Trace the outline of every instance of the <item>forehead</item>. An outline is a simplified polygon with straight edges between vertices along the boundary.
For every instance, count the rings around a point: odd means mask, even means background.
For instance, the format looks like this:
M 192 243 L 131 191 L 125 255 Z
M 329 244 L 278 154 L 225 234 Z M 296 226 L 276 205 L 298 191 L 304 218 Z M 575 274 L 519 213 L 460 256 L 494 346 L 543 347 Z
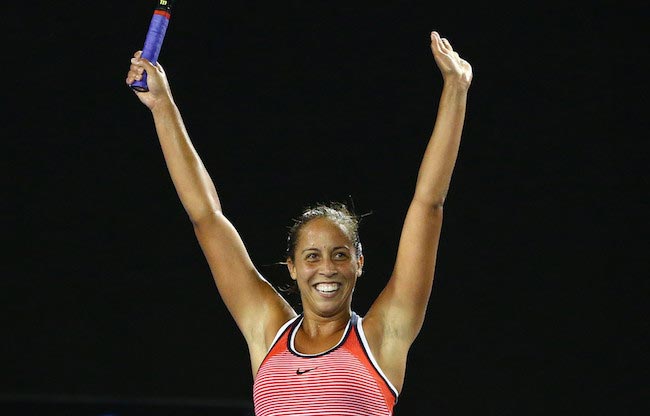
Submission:
M 325 218 L 317 218 L 310 221 L 303 226 L 300 231 L 298 241 L 298 246 L 315 246 L 328 245 L 330 244 L 351 246 L 352 244 L 350 236 L 348 236 L 344 227 L 331 219 Z

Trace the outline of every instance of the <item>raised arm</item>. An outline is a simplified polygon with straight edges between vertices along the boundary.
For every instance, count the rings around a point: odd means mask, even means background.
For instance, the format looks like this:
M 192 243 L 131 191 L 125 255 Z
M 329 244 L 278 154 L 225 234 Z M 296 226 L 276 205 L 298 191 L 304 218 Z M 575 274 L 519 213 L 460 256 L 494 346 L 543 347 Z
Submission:
M 164 70 L 160 64 L 154 66 L 142 57 L 138 51 L 131 60 L 131 66 L 126 79 L 127 85 L 140 78 L 146 69 L 149 92 L 135 92 L 138 97 L 151 111 L 160 143 L 169 172 L 180 199 L 193 224 L 195 233 L 208 262 L 221 297 L 247 340 L 254 373 L 266 353 L 266 349 L 280 326 L 296 313 L 256 270 L 237 231 L 223 214 L 215 186 L 191 142 L 178 109 L 174 102 Z
M 397 372 L 403 371 L 402 362 L 396 364 L 395 357 L 401 357 L 405 360 L 407 351 L 422 326 L 432 287 L 436 257 L 442 222 L 444 201 L 448 190 L 459 147 L 464 122 L 467 93 L 472 77 L 471 66 L 454 52 L 449 42 L 432 31 L 431 38 L 431 48 L 436 63 L 442 74 L 444 83 L 434 128 L 421 163 L 413 199 L 408 210 L 401 234 L 396 263 L 389 282 L 369 311 L 366 317 L 370 331 L 369 337 L 374 337 L 377 350 L 383 365 L 391 372 L 395 373 L 395 367 L 399 367 Z

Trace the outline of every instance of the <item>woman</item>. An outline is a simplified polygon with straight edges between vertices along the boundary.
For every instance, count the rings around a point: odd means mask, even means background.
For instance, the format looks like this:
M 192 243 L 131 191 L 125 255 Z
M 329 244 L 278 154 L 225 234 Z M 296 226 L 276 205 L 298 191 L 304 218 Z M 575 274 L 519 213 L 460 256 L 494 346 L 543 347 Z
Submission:
M 351 311 L 352 294 L 364 262 L 355 218 L 342 206 L 320 206 L 304 213 L 291 230 L 287 255 L 287 267 L 300 292 L 303 312 L 300 316 L 256 270 L 236 230 L 224 215 L 213 183 L 192 145 L 172 96 L 164 71 L 160 65 L 154 66 L 135 52 L 126 80 L 129 85 L 147 72 L 149 92 L 135 92 L 139 99 L 151 110 L 165 159 L 178 194 L 190 218 L 220 294 L 247 342 L 254 381 L 254 403 L 257 416 L 277 414 L 298 415 L 305 414 L 390 415 L 403 385 L 408 351 L 421 328 L 432 287 L 437 249 L 442 223 L 443 206 L 457 155 L 464 121 L 467 94 L 472 78 L 471 66 L 458 55 L 447 40 L 432 32 L 430 36 L 432 53 L 444 81 L 436 122 L 422 161 L 413 198 L 404 223 L 394 269 L 386 286 L 362 319 Z

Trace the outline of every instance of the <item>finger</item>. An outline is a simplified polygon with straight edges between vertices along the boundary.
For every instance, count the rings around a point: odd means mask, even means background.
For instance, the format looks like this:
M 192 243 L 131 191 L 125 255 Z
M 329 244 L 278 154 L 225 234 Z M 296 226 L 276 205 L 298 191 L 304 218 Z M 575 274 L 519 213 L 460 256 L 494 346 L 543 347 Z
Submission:
M 144 72 L 144 68 L 142 64 L 136 63 L 138 61 L 133 61 L 134 57 L 133 59 L 132 57 L 132 63 L 130 64 L 129 71 L 137 72 L 138 73 L 142 73 L 143 70 Z
M 140 67 L 137 67 L 134 69 L 129 70 L 127 74 L 127 78 L 132 79 L 139 79 L 143 76 L 144 72 L 144 69 Z
M 144 68 L 142 63 L 136 58 L 131 58 L 131 62 L 127 76 L 126 80 L 127 84 L 131 84 L 133 82 L 141 79 L 144 72 Z
M 156 72 L 162 72 L 162 68 L 159 63 L 153 64 L 148 60 L 145 58 L 140 58 L 140 61 L 146 71 L 150 73 Z
M 127 74 L 126 81 L 125 79 L 127 85 L 131 85 L 134 82 L 142 79 L 142 75 L 136 74 L 129 74 L 128 76 Z
M 139 68 L 143 68 L 143 64 L 141 59 L 133 57 L 133 58 L 130 59 L 130 64 L 131 62 L 129 69 L 134 71 L 138 69 Z
M 140 58 L 142 54 L 142 50 L 139 50 L 135 52 L 134 55 L 135 58 Z
M 162 68 L 159 63 L 155 65 L 145 58 L 141 57 L 137 58 L 133 57 L 135 58 L 131 58 L 131 64 L 132 64 L 130 68 L 131 70 L 141 74 L 144 70 L 150 73 L 159 72 L 163 73 Z
M 445 50 L 448 52 L 452 52 L 453 50 L 450 43 L 447 38 L 442 38 L 441 40 Z
M 140 57 L 135 57 L 130 59 L 131 65 L 131 67 L 144 67 L 146 70 L 155 68 L 146 58 Z
M 439 35 L 437 32 L 433 31 L 432 33 L 431 31 L 431 47 L 434 52 L 440 53 L 444 53 L 442 46 L 441 40 Z
M 432 32 L 431 33 L 431 40 L 432 44 L 436 44 L 437 45 L 442 49 L 442 41 L 440 36 L 438 32 L 434 31 Z

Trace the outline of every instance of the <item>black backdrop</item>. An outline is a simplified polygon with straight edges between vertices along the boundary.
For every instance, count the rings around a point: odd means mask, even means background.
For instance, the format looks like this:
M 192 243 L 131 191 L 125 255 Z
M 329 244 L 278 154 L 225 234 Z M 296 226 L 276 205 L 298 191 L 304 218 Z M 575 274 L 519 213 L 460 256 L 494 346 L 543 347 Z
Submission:
M 407 379 L 395 414 L 562 414 L 614 404 L 626 415 L 643 389 L 633 376 L 644 367 L 640 296 L 649 288 L 644 274 L 647 219 L 633 216 L 648 207 L 644 148 L 646 119 L 640 23 L 646 6 L 619 3 L 615 9 L 599 2 L 510 6 L 417 2 L 377 2 L 368 6 L 341 2 L 180 2 L 176 6 L 161 57 L 193 141 L 218 186 L 225 210 L 242 235 L 257 266 L 275 285 L 288 281 L 282 261 L 286 227 L 303 206 L 318 201 L 353 199 L 359 213 L 371 213 L 361 226 L 367 265 L 355 295 L 354 309 L 363 314 L 388 278 L 421 155 L 432 127 L 442 82 L 428 48 L 428 33 L 434 29 L 446 36 L 475 69 L 463 141 L 447 203 L 434 291 L 425 326 L 410 354 Z M 245 344 L 218 296 L 191 229 L 166 172 L 149 113 L 123 83 L 131 55 L 142 43 L 154 2 L 116 1 L 108 4 L 74 1 L 47 7 L 36 3 L 5 6 L 4 96 L 8 98 L 2 127 L 6 172 L 3 223 L 5 245 L 1 287 L 3 333 L 0 380 L 1 398 L 86 398 L 222 400 L 250 403 L 251 379 Z

